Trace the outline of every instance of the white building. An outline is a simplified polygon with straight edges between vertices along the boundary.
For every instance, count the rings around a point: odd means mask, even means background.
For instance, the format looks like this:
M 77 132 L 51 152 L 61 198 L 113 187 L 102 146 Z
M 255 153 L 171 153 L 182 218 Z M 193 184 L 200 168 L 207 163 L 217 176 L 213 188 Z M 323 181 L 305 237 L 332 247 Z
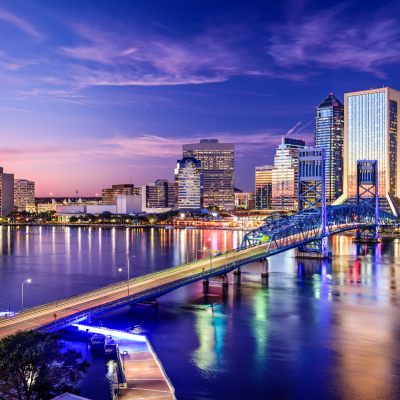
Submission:
M 14 205 L 18 211 L 22 211 L 35 212 L 35 182 L 24 179 L 14 179 Z
M 176 207 L 180 209 L 199 209 L 203 208 L 203 173 L 201 167 L 201 163 L 193 157 L 185 157 L 181 160 L 178 160 L 176 169 L 175 170 L 175 185 Z

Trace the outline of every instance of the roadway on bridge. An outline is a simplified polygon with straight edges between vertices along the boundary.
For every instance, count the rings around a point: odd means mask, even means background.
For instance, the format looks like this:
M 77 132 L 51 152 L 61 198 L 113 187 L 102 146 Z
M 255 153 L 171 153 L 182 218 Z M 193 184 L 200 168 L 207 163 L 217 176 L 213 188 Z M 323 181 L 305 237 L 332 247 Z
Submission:
M 123 298 L 127 296 L 127 281 L 123 281 L 111 286 L 105 287 L 68 298 L 23 311 L 13 317 L 8 317 L 0 319 L 0 338 L 20 330 L 36 329 L 46 325 L 55 321 L 54 313 L 57 319 L 61 319 L 102 304 Z M 210 264 L 210 258 L 205 258 L 196 262 L 183 265 L 179 267 L 140 277 L 130 280 L 130 295 L 145 291 L 199 273 L 204 270 L 206 274 Z M 266 245 L 256 246 L 238 251 L 229 252 L 226 258 L 225 254 L 218 256 L 212 257 L 212 268 L 224 265 L 227 262 L 231 262 L 260 253 L 266 250 Z

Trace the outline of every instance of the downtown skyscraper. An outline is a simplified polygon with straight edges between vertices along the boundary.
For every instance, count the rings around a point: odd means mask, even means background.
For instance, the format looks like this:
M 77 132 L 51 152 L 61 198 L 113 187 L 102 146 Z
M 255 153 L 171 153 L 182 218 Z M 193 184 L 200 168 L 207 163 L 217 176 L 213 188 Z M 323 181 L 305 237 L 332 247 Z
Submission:
M 326 198 L 327 204 L 331 204 L 343 194 L 343 162 L 344 140 L 344 106 L 332 93 L 315 109 L 315 126 L 314 147 L 324 147 L 326 152 Z
M 400 92 L 387 87 L 373 89 L 345 94 L 344 103 L 345 114 L 344 133 L 344 189 L 342 197 L 335 203 L 352 202 L 357 193 L 357 160 L 378 160 L 378 189 L 379 205 L 381 209 L 397 213 L 396 201 L 399 196 L 400 183 L 397 171 L 399 154 L 398 147 L 399 136 L 398 131 L 398 108 L 400 100 Z
M 193 157 L 201 163 L 201 167 L 203 171 L 203 185 L 204 207 L 214 207 L 227 210 L 234 209 L 234 143 L 219 143 L 218 139 L 200 139 L 200 143 L 188 144 L 183 145 L 183 157 Z
M 177 167 L 175 170 L 175 188 L 176 208 L 181 209 L 199 209 L 203 208 L 203 172 L 201 168 L 201 163 L 193 157 L 185 157 L 182 159 L 177 161 Z

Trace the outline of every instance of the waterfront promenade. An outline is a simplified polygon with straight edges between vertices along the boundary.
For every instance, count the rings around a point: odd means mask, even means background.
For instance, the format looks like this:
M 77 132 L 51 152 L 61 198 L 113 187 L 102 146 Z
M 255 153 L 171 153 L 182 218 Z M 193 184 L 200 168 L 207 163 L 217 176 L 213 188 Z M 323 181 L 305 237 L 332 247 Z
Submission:
M 20 330 L 37 329 L 53 323 L 59 320 L 108 303 L 121 301 L 120 305 L 124 305 L 136 302 L 127 300 L 127 281 L 123 281 L 115 284 L 56 301 L 22 311 L 12 317 L 5 317 L 0 320 L 0 338 Z M 187 264 L 129 280 L 129 295 L 139 295 L 142 293 L 146 293 L 150 290 L 170 284 L 192 276 L 197 276 L 193 281 L 198 280 L 199 273 L 206 278 L 210 275 L 210 268 L 215 269 L 240 260 L 246 258 L 262 254 L 266 249 L 266 245 L 261 245 L 237 251 L 232 251 L 228 253 L 210 258 L 206 258 Z

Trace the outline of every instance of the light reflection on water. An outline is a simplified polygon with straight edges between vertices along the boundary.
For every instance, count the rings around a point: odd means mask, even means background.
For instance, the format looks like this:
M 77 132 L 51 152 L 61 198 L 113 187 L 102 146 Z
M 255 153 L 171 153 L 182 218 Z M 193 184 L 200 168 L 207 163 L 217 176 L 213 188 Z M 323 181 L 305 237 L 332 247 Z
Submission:
M 217 284 L 211 285 L 208 294 L 204 296 L 201 282 L 177 290 L 161 298 L 158 310 L 144 306 L 127 307 L 93 318 L 94 322 L 113 328 L 123 329 L 133 327 L 148 335 L 176 389 L 178 399 L 314 399 L 396 399 L 400 397 L 399 380 L 400 361 L 399 276 L 399 239 L 384 239 L 380 245 L 353 245 L 349 235 L 331 238 L 329 246 L 335 257 L 332 261 L 307 260 L 295 261 L 292 252 L 282 253 L 269 259 L 270 277 L 267 286 L 261 283 L 260 274 L 264 266 L 261 262 L 244 266 L 240 285 L 234 284 L 233 274 L 229 275 L 230 286 L 226 292 Z M 136 256 L 131 262 L 131 275 L 135 276 L 174 266 L 196 257 L 194 251 L 186 252 L 186 242 L 190 249 L 217 249 L 223 251 L 239 244 L 243 233 L 213 230 L 123 230 L 43 227 L 26 229 L 0 228 L 0 309 L 19 308 L 21 282 L 29 277 L 33 281 L 24 289 L 25 301 L 29 306 L 98 287 L 122 279 L 118 268 L 126 269 L 127 254 Z M 96 380 L 102 364 L 98 359 L 93 359 L 93 373 L 84 379 L 82 395 L 100 400 L 108 398 L 108 391 Z M 83 348 L 88 357 L 93 357 L 87 349 Z M 199 258 L 209 253 L 197 253 Z

